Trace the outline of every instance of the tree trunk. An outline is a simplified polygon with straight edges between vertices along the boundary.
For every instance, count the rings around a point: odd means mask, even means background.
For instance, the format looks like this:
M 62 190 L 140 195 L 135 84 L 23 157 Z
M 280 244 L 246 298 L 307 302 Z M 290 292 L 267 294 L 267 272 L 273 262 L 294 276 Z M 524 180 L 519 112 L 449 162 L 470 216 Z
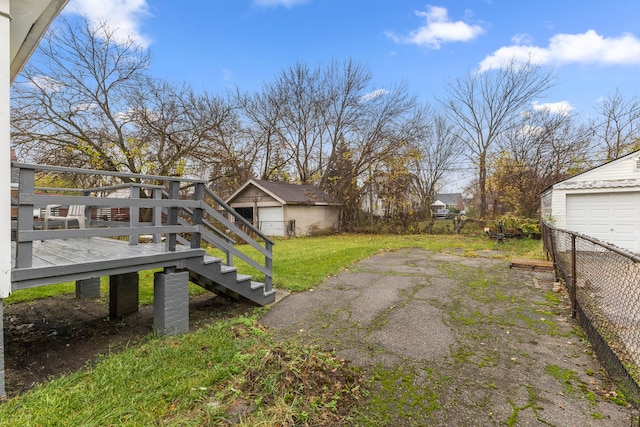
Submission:
M 481 153 L 479 160 L 479 176 L 478 183 L 480 195 L 480 219 L 485 219 L 486 217 L 487 208 L 486 185 L 486 153 Z

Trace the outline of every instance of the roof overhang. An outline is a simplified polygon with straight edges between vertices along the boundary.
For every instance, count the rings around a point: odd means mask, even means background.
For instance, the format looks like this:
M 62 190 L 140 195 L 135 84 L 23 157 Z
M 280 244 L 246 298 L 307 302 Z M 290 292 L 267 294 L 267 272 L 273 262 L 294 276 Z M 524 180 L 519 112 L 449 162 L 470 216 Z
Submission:
M 50 24 L 60 12 L 69 0 L 10 0 L 10 14 L 11 18 L 10 29 L 10 79 L 12 82 L 22 69 L 29 58 L 34 51 Z

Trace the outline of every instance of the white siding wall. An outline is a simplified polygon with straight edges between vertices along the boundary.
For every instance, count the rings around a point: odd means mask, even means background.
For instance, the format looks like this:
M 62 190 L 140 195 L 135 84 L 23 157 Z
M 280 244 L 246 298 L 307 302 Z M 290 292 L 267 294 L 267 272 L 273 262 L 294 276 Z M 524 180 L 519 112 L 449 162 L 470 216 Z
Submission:
M 636 159 L 640 156 L 640 153 L 634 153 L 610 162 L 606 164 L 588 171 L 566 180 L 562 182 L 566 184 L 578 181 L 592 181 L 613 180 L 636 179 L 640 178 L 640 171 L 637 167 Z
M 555 226 L 566 229 L 583 233 L 607 242 L 616 244 L 636 252 L 640 249 L 635 231 L 638 227 L 640 211 L 636 205 L 640 188 L 640 170 L 638 161 L 639 153 L 634 153 L 554 185 L 552 189 L 541 196 L 543 219 L 550 213 Z M 605 207 L 607 207 L 607 221 L 602 217 Z
M 551 191 L 551 212 L 555 226 L 562 228 L 567 228 L 566 198 L 568 194 L 574 194 L 620 192 L 637 191 L 640 186 L 640 170 L 637 161 L 640 153 L 634 153 L 573 177 L 554 185 Z M 543 197 L 543 210 L 545 201 Z
M 541 216 L 543 220 L 548 221 L 553 219 L 553 212 L 552 205 L 553 191 L 550 189 L 541 195 Z
M 310 228 L 316 227 L 322 230 L 330 228 L 338 229 L 339 223 L 339 208 L 332 206 L 299 206 L 294 205 L 290 206 L 285 206 L 285 211 L 284 213 L 285 221 L 296 220 L 296 236 L 308 235 Z

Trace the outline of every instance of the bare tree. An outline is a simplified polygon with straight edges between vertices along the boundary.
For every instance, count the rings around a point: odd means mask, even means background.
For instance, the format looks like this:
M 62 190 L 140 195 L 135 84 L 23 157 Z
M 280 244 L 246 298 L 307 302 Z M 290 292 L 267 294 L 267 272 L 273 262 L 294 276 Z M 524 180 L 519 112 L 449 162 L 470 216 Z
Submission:
M 464 76 L 446 84 L 448 99 L 441 101 L 446 108 L 446 113 L 450 120 L 457 125 L 460 137 L 469 150 L 468 155 L 478 169 L 478 188 L 480 203 L 480 217 L 484 218 L 487 213 L 487 163 L 488 155 L 502 135 L 514 126 L 519 115 L 534 100 L 546 92 L 553 84 L 552 72 L 530 62 L 520 65 L 513 60 L 503 68 L 483 72 L 477 71 L 468 73 Z
M 115 39 L 115 31 L 105 24 L 93 27 L 84 19 L 77 25 L 63 19 L 57 28 L 46 35 L 29 63 L 12 88 L 12 141 L 22 158 L 44 163 L 82 167 L 86 166 L 115 171 L 140 172 L 139 147 L 129 115 L 130 96 L 144 80 L 144 74 L 149 64 L 149 57 L 133 39 L 123 41 Z
M 430 208 L 438 186 L 446 175 L 455 172 L 455 166 L 462 154 L 463 146 L 459 137 L 455 133 L 455 129 L 445 116 L 438 114 L 430 114 L 425 110 L 424 114 L 428 124 L 425 128 L 426 132 L 423 138 L 417 141 L 418 156 L 413 159 L 411 166 L 414 176 L 413 184 L 414 192 L 419 196 L 421 205 L 425 215 L 431 219 Z
M 150 78 L 135 93 L 132 101 L 131 114 L 142 155 L 145 173 L 186 175 L 209 177 L 214 181 L 220 181 L 234 188 L 252 176 L 252 171 L 256 157 L 256 149 L 242 138 L 242 128 L 237 111 L 229 100 L 205 92 L 197 94 L 189 87 L 185 85 L 179 86 Z
M 594 130 L 599 139 L 604 143 L 606 150 L 606 160 L 611 160 L 619 157 L 640 148 L 640 99 L 636 96 L 624 97 L 617 88 L 615 93 L 606 97 L 597 104 L 596 111 L 600 117 L 594 122 Z
M 354 131 L 346 141 L 350 163 L 351 172 L 339 174 L 338 181 L 343 181 L 346 188 L 349 184 L 354 187 L 351 191 L 356 194 L 352 199 L 352 209 L 344 211 L 354 214 L 359 208 L 362 197 L 370 190 L 385 187 L 385 182 L 400 173 L 399 162 L 406 165 L 415 153 L 415 144 L 424 134 L 424 118 L 414 95 L 410 94 L 406 85 L 402 84 L 387 89 L 370 92 L 361 99 L 361 107 L 364 113 L 359 119 Z M 407 193 L 403 191 L 396 194 L 408 197 Z M 345 218 L 353 220 L 354 218 L 345 214 Z M 397 179 L 398 183 L 406 181 L 403 179 Z M 363 183 L 357 189 L 358 183 Z
M 62 19 L 59 29 L 48 34 L 13 89 L 12 120 L 12 142 L 24 159 L 49 164 L 141 173 L 168 175 L 232 176 L 233 185 L 243 181 L 252 170 L 255 153 L 240 144 L 245 141 L 237 137 L 241 128 L 236 110 L 226 99 L 205 93 L 197 94 L 187 85 L 176 85 L 150 77 L 147 73 L 149 55 L 131 39 L 123 41 L 115 36 L 115 30 L 103 23 L 93 28 L 85 18 L 77 24 Z
M 277 128 L 280 134 L 280 139 L 287 151 L 291 154 L 290 158 L 295 170 L 297 180 L 302 184 L 313 184 L 322 173 L 322 138 L 321 113 L 326 102 L 321 92 L 321 68 L 312 69 L 304 63 L 297 63 L 281 73 L 276 79 L 273 87 L 268 89 L 270 93 L 276 93 L 273 97 L 280 102 L 280 120 Z
M 585 160 L 592 144 L 592 133 L 589 126 L 577 123 L 576 119 L 567 112 L 552 112 L 548 110 L 526 112 L 521 115 L 518 126 L 505 134 L 500 141 L 500 151 L 490 156 L 489 166 L 488 190 L 492 193 L 496 210 L 507 210 L 529 218 L 535 217 L 539 210 L 539 195 L 546 188 L 588 167 Z M 500 215 L 503 211 L 496 211 Z
M 342 63 L 333 62 L 324 70 L 322 82 L 323 96 L 325 100 L 321 114 L 323 131 L 323 148 L 329 154 L 322 160 L 323 172 L 319 184 L 320 189 L 327 186 L 329 176 L 337 164 L 340 160 L 338 156 L 345 151 L 339 148 L 340 144 L 346 140 L 351 140 L 356 133 L 358 125 L 367 112 L 366 108 L 363 108 L 363 98 L 366 99 L 366 91 L 372 79 L 371 73 L 364 66 L 350 59 Z
M 356 217 L 367 180 L 378 170 L 383 170 L 422 134 L 420 128 L 424 123 L 417 112 L 415 96 L 409 94 L 406 85 L 399 85 L 386 89 L 371 87 L 371 73 L 362 65 L 350 60 L 312 68 L 302 63 L 297 63 L 285 70 L 272 82 L 264 85 L 261 93 L 250 96 L 235 93 L 234 98 L 243 115 L 243 121 L 249 138 L 260 147 L 261 159 L 260 175 L 265 178 L 313 184 L 330 192 L 344 203 L 345 221 L 348 222 Z
M 282 120 L 281 107 L 282 103 L 277 90 L 275 90 L 274 85 L 265 85 L 262 91 L 251 95 L 242 93 L 237 88 L 233 96 L 234 103 L 240 112 L 244 138 L 256 148 L 255 168 L 260 179 L 287 182 L 291 181 L 290 175 L 287 171 L 287 166 L 292 157 L 291 151 L 285 149 L 282 133 L 279 128 Z

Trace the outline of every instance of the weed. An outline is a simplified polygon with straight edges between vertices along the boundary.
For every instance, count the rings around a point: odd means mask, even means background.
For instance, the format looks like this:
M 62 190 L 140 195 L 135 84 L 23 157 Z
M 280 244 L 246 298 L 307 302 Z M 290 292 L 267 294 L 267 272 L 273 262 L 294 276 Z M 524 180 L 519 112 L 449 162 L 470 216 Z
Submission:
M 577 375 L 576 371 L 558 366 L 558 365 L 551 364 L 545 367 L 545 372 L 553 377 L 559 381 L 562 385 L 565 392 L 570 393 L 573 391 L 573 382 L 577 380 Z
M 561 294 L 554 292 L 551 290 L 548 291 L 544 293 L 544 295 L 545 300 L 551 305 L 556 306 L 562 303 L 563 300 Z
M 405 425 L 409 422 L 416 423 L 416 420 L 426 420 L 431 419 L 433 413 L 441 408 L 439 400 L 439 391 L 445 379 L 440 377 L 435 371 L 424 367 L 419 373 L 410 369 L 400 367 L 392 369 L 385 369 L 380 364 L 374 368 L 372 382 L 368 388 L 377 390 L 369 397 L 367 406 L 360 411 L 356 416 L 359 425 Z M 426 383 L 422 384 L 418 379 L 426 375 Z
M 542 422 L 544 424 L 549 424 L 542 419 L 541 419 L 538 413 L 538 409 L 540 409 L 536 404 L 537 397 L 534 390 L 532 386 L 525 386 L 527 390 L 528 400 L 526 404 L 522 406 L 518 407 L 512 399 L 508 399 L 508 403 L 512 406 L 512 412 L 508 419 L 505 422 L 507 426 L 513 426 L 517 425 L 517 421 L 519 413 L 527 409 L 532 409 L 538 421 Z

